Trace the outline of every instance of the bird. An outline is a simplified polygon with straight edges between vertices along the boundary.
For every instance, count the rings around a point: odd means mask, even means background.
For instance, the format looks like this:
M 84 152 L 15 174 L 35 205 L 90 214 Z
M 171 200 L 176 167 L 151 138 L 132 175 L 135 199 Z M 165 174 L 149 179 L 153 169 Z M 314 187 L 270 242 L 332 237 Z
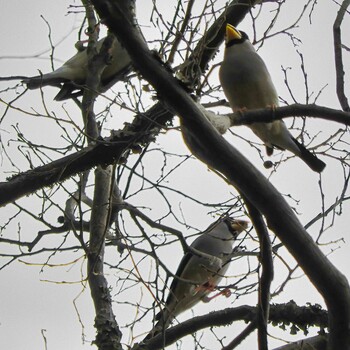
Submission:
M 145 339 L 147 340 L 165 330 L 178 315 L 191 308 L 201 300 L 207 302 L 211 300 L 207 295 L 214 290 L 224 276 L 229 266 L 234 242 L 238 235 L 240 233 L 248 228 L 248 222 L 244 220 L 240 220 L 225 216 L 212 224 L 194 240 L 190 246 L 196 252 L 189 250 L 183 257 L 180 263 L 170 286 L 168 295 L 163 309 L 156 315 L 155 320 L 158 321 Z
M 83 50 L 79 51 L 59 68 L 49 73 L 27 78 L 23 80 L 28 89 L 37 89 L 48 85 L 53 86 L 60 87 L 60 90 L 54 99 L 57 101 L 61 101 L 82 95 L 88 72 L 88 60 L 87 49 L 83 47 Z M 123 79 L 131 70 L 131 59 L 127 52 L 115 37 L 110 49 L 111 61 L 106 66 L 101 76 L 101 80 L 99 92 L 105 92 L 118 81 Z M 99 40 L 96 45 L 96 48 L 98 52 L 100 51 L 104 41 L 108 37 L 106 37 Z
M 232 25 L 227 22 L 226 29 L 224 58 L 221 64 L 219 72 L 220 83 L 233 111 L 249 110 L 269 107 L 273 108 L 279 105 L 278 95 L 268 70 L 264 62 L 251 43 L 246 33 L 238 30 Z M 248 125 L 252 130 L 265 144 L 267 155 L 272 155 L 274 147 L 283 150 L 288 150 L 300 158 L 314 171 L 319 173 L 325 168 L 326 164 L 312 153 L 292 136 L 283 120 L 278 120 L 268 123 L 255 123 Z

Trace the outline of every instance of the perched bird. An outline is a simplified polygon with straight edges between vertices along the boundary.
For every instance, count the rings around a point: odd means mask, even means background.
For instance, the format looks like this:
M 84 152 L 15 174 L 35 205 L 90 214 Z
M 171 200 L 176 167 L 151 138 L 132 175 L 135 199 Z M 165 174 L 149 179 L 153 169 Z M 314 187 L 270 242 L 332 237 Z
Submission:
M 174 277 L 163 310 L 156 317 L 157 323 L 149 334 L 146 339 L 148 339 L 166 329 L 176 316 L 197 304 L 200 300 L 205 301 L 209 301 L 208 294 L 213 291 L 225 274 L 229 266 L 232 251 L 233 243 L 239 233 L 248 228 L 248 222 L 241 220 L 236 220 L 229 217 L 223 217 L 209 227 L 189 246 L 199 252 L 197 254 L 191 251 L 187 252 L 182 259 L 175 275 L 182 279 Z
M 59 68 L 50 73 L 45 74 L 25 79 L 23 81 L 29 89 L 36 89 L 48 85 L 60 87 L 60 91 L 55 98 L 55 100 L 60 101 L 73 97 L 82 95 L 84 85 L 86 81 L 88 66 L 88 60 L 87 49 L 86 48 L 77 53 L 67 61 Z M 131 69 L 131 60 L 127 52 L 122 46 L 119 41 L 115 38 L 110 50 L 111 54 L 111 60 L 104 70 L 101 77 L 101 82 L 99 92 L 105 92 L 118 81 L 123 79 L 127 73 L 129 73 Z M 97 42 L 96 48 L 99 52 L 105 39 L 105 37 Z
M 250 42 L 246 33 L 238 31 L 233 25 L 227 24 L 226 31 L 224 59 L 221 65 L 219 75 L 221 85 L 233 111 L 238 111 L 244 109 L 255 109 L 278 106 L 278 96 L 270 75 L 264 62 L 255 50 L 253 46 Z M 326 166 L 324 162 L 320 160 L 293 137 L 282 120 L 278 120 L 270 123 L 255 123 L 248 125 L 258 137 L 265 143 L 267 154 L 271 155 L 274 147 L 284 150 L 288 150 L 300 158 L 315 172 L 321 172 Z

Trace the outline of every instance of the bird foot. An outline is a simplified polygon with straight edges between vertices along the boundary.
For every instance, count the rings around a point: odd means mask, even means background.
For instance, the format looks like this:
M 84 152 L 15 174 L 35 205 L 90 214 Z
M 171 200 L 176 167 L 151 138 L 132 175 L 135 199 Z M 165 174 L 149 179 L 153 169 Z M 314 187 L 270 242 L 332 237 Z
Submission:
M 98 35 L 100 31 L 100 22 L 96 23 L 98 24 L 95 24 L 93 28 L 90 28 L 90 27 L 84 30 L 84 33 L 88 36 L 90 36 L 96 32 Z
M 221 291 L 217 293 L 210 297 L 206 296 L 205 295 L 202 299 L 203 302 L 207 303 L 214 299 L 215 298 L 221 295 L 223 295 L 227 298 L 229 298 L 232 294 L 231 290 L 228 288 L 226 288 Z
M 230 289 L 228 288 L 226 288 L 224 289 L 218 293 L 214 295 L 211 297 L 209 297 L 209 301 L 221 295 L 223 295 L 227 298 L 231 296 L 232 293 Z
M 215 290 L 216 286 L 213 284 L 209 282 L 206 283 L 198 286 L 194 289 L 195 293 L 197 293 L 201 291 L 208 291 L 209 293 Z
M 223 295 L 227 298 L 229 298 L 232 294 L 231 290 L 229 288 L 225 288 L 221 293 Z

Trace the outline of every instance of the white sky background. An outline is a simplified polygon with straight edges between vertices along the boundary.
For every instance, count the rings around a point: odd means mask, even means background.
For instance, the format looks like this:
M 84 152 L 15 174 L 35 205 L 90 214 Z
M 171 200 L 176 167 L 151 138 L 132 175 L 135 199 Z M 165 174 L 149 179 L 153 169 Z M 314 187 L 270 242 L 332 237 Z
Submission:
M 85 265 L 82 259 L 73 266 L 47 267 L 40 274 L 41 266 L 29 266 L 17 261 L 1 272 L 0 305 L 0 347 L 4 349 L 45 349 L 41 330 L 45 328 L 48 350 L 69 349 L 81 350 L 94 348 L 88 342 L 94 339 L 95 331 L 93 327 L 94 312 L 88 289 L 80 295 L 83 288 L 82 283 L 56 284 L 42 280 L 76 282 L 85 274 Z M 44 16 L 51 26 L 53 43 L 57 43 L 80 24 L 80 16 L 66 15 L 69 2 L 48 0 L 39 1 L 1 0 L 0 7 L 2 18 L 0 30 L 3 34 L 0 55 L 0 76 L 19 75 L 36 75 L 38 69 L 46 72 L 50 70 L 48 35 L 47 27 L 40 15 Z M 338 7 L 330 0 L 325 0 L 318 3 L 309 26 L 306 17 L 294 33 L 303 40 L 299 49 L 304 55 L 310 90 L 317 92 L 327 84 L 317 103 L 328 107 L 339 108 L 335 93 L 332 28 Z M 318 175 L 309 170 L 299 159 L 293 158 L 279 167 L 276 173 L 271 176 L 271 181 L 282 193 L 300 200 L 297 210 L 304 225 L 321 210 Z M 291 44 L 284 36 L 279 36 L 266 42 L 260 52 L 270 70 L 280 96 L 292 102 L 284 85 L 281 66 L 290 67 L 290 84 L 299 103 L 305 103 L 299 58 Z M 227 187 L 224 183 L 197 161 L 192 160 L 176 175 L 175 182 L 181 190 L 193 192 L 204 201 L 213 203 L 228 198 L 233 189 Z M 61 139 L 54 133 L 61 132 L 59 128 L 53 129 L 52 121 L 41 118 L 39 125 L 33 118 L 11 110 L 0 127 L 0 133 L 4 143 L 12 136 L 3 131 L 16 123 L 34 140 L 43 144 L 47 142 L 52 146 Z M 290 283 L 281 298 L 276 298 L 272 302 L 286 302 L 291 299 L 300 304 L 323 302 L 305 277 Z M 339 165 L 332 158 L 320 156 L 328 164 L 322 175 L 326 207 L 340 194 L 342 173 Z M 212 217 L 185 201 L 181 207 L 189 225 L 204 229 L 213 221 Z M 170 131 L 157 139 L 157 143 L 169 152 L 187 153 L 178 131 Z M 341 237 L 347 238 L 349 204 L 343 206 L 344 216 L 336 218 L 336 224 L 325 234 L 325 238 L 334 241 Z M 348 271 L 348 246 L 339 243 L 325 248 L 327 252 L 342 247 L 329 257 L 344 274 Z M 261 161 L 256 152 L 238 138 L 227 135 L 228 139 L 242 152 L 268 177 L 271 172 L 264 169 Z M 281 29 L 294 21 L 304 1 L 288 1 L 283 16 L 285 22 L 280 19 L 276 28 Z M 75 31 L 58 46 L 55 56 L 63 61 L 75 54 Z M 138 1 L 139 23 L 148 25 L 145 29 L 146 39 L 151 39 L 153 30 L 149 22 L 150 1 Z M 44 229 L 28 217 L 21 221 L 20 235 L 35 237 L 37 230 Z M 222 299 L 196 306 L 194 312 L 198 314 L 231 305 L 229 300 Z M 43 111 L 39 91 L 27 92 L 23 102 L 26 109 L 30 106 Z M 173 245 L 171 250 L 163 253 L 165 258 L 170 254 L 169 268 L 174 272 L 181 257 L 181 246 Z M 116 309 L 117 321 L 122 325 L 136 317 L 129 308 L 119 305 Z M 164 208 L 154 208 L 154 197 L 143 194 L 143 202 L 139 196 L 135 205 L 149 205 L 153 207 L 150 217 L 158 217 Z M 318 121 L 310 124 L 310 129 L 328 131 L 330 127 L 335 131 L 342 126 Z M 227 344 L 241 327 L 235 324 L 222 330 L 227 334 Z M 257 296 L 254 294 L 236 301 L 233 306 L 256 303 Z M 134 300 L 146 300 L 150 298 L 141 286 L 134 291 Z M 11 169 L 7 160 L 2 158 L 1 182 L 5 179 Z M 69 263 L 71 255 L 58 254 L 49 263 Z M 142 320 L 142 328 L 135 330 L 135 336 L 152 328 L 150 318 Z M 108 260 L 111 264 L 118 262 L 119 254 L 111 247 L 107 252 Z M 17 210 L 10 205 L 1 209 L 1 225 L 6 217 Z M 73 303 L 75 297 L 84 326 L 85 342 L 82 341 L 82 330 Z M 119 129 L 125 117 L 119 115 L 110 122 L 110 128 Z M 234 129 L 235 133 L 253 138 L 253 134 L 245 127 Z M 77 109 L 73 104 L 67 107 L 78 124 L 80 116 Z M 248 18 L 238 27 L 252 35 L 250 22 Z M 285 274 L 285 270 L 277 271 L 273 288 L 277 287 Z M 57 88 L 43 89 L 48 102 L 57 92 Z M 51 102 L 48 109 L 63 114 L 60 103 Z M 12 225 L 6 236 L 18 237 L 19 227 Z M 239 261 L 232 264 L 231 275 L 239 275 Z M 33 198 L 29 197 L 19 201 L 23 205 L 32 206 Z M 266 24 L 263 20 L 258 20 L 258 37 Z M 319 225 L 314 225 L 310 231 L 313 236 L 317 236 Z M 42 263 L 46 260 L 38 256 L 27 261 Z M 106 269 L 112 285 L 115 271 Z M 191 316 L 190 310 L 178 319 L 185 320 Z M 46 50 L 47 53 L 36 59 L 30 57 Z M 249 349 L 249 341 L 245 341 L 240 349 Z M 216 59 L 222 60 L 223 47 Z M 217 79 L 218 69 L 213 74 L 213 82 Z M 349 33 L 349 20 L 347 26 L 342 33 Z M 28 164 L 23 160 L 23 169 L 28 169 Z M 120 297 L 127 299 L 130 295 L 122 293 Z M 13 149 L 13 157 L 19 157 L 18 153 Z M 46 240 L 55 244 L 55 237 Z M 278 342 L 271 339 L 271 347 Z M 148 273 L 149 267 L 144 267 L 144 273 Z M 253 336 L 250 344 L 256 344 Z M 6 84 L 1 84 L 1 89 L 6 88 Z M 59 215 L 58 210 L 52 221 Z M 159 156 L 154 155 L 149 162 Z M 169 13 L 173 9 L 167 6 Z M 81 254 L 73 255 L 77 259 Z

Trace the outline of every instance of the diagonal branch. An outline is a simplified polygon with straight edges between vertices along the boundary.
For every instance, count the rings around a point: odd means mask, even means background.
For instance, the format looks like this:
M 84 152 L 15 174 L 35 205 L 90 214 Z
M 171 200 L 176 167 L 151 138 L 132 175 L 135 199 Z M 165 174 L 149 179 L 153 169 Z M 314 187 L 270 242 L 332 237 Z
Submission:
M 300 340 L 281 347 L 275 348 L 272 350 L 303 350 L 307 349 L 314 350 L 327 350 L 327 338 L 329 338 L 325 335 L 319 335 L 317 336 L 316 336 Z
M 262 215 L 250 201 L 245 200 L 250 218 L 258 235 L 260 246 L 260 262 L 262 267 L 262 271 L 259 284 L 259 295 L 257 324 L 258 332 L 258 342 L 259 350 L 268 350 L 267 334 L 268 336 L 267 327 L 267 323 L 269 318 L 270 300 L 270 288 L 274 274 L 272 252 L 271 243 L 268 231 L 264 222 Z
M 161 103 L 157 103 L 146 112 L 136 115 L 132 124 L 128 124 L 125 128 L 112 137 L 103 141 L 98 141 L 96 145 L 89 146 L 80 151 L 57 160 L 45 165 L 9 178 L 8 182 L 0 182 L 0 206 L 6 205 L 26 195 L 28 195 L 44 187 L 52 185 L 59 182 L 62 182 L 75 175 L 86 170 L 93 168 L 94 166 L 110 164 L 121 158 L 124 153 L 138 143 L 147 144 L 153 140 L 159 132 L 161 128 L 166 128 L 167 124 L 175 114 L 166 109 Z M 300 104 L 276 108 L 272 114 L 270 110 L 263 109 L 247 111 L 230 115 L 232 125 L 246 125 L 257 121 L 266 122 L 291 116 L 305 116 L 316 117 L 344 124 L 345 125 L 350 125 L 350 113 L 314 105 L 298 105 Z M 217 119 L 223 117 L 212 112 L 212 123 L 217 124 Z M 220 132 L 224 133 L 231 123 L 227 122 Z
M 166 330 L 164 334 L 160 334 L 152 338 L 145 342 L 135 345 L 131 350 L 152 350 L 163 349 L 186 335 L 192 334 L 205 328 L 226 326 L 238 321 L 250 322 L 245 330 L 249 331 L 256 320 L 258 311 L 256 307 L 248 306 L 245 305 L 233 308 L 227 308 L 223 310 L 211 312 L 205 315 L 192 318 Z M 303 328 L 305 325 L 323 328 L 327 325 L 327 311 L 320 309 L 318 310 L 314 307 L 300 307 L 291 302 L 287 304 L 282 304 L 272 305 L 269 317 L 269 321 L 275 325 L 282 324 L 292 324 Z M 232 349 L 235 344 L 232 342 L 223 349 Z M 238 342 L 243 339 L 238 337 L 233 341 Z M 305 324 L 301 325 L 300 320 L 307 320 Z M 240 335 L 244 336 L 243 331 Z
M 88 147 L 76 153 L 12 177 L 6 182 L 0 183 L 0 207 L 8 204 L 41 188 L 66 180 L 72 176 L 98 165 L 110 164 L 121 158 L 125 151 L 132 147 L 136 142 L 146 145 L 152 142 L 161 129 L 166 127 L 173 117 L 173 113 L 160 103 L 156 104 L 144 113 L 136 115 L 132 123 L 128 125 L 116 135 L 105 142 L 97 142 L 97 145 Z M 182 73 L 186 81 L 199 81 L 199 76 L 195 77 L 194 72 L 199 75 L 203 72 L 223 41 L 224 35 L 223 21 L 227 19 L 230 23 L 237 25 L 249 11 L 250 7 L 257 1 L 245 0 L 237 0 L 228 5 L 224 14 L 219 17 L 207 31 L 206 35 L 201 39 L 190 57 L 183 65 L 185 67 Z
M 329 310 L 330 341 L 330 349 L 350 349 L 350 288 L 347 280 L 325 256 L 306 231 L 286 201 L 270 182 L 244 157 L 221 136 L 211 125 L 188 95 L 164 67 L 156 60 L 143 41 L 134 25 L 133 18 L 129 16 L 128 1 L 121 1 L 93 0 L 96 9 L 109 28 L 121 41 L 129 53 L 135 66 L 141 73 L 160 93 L 165 103 L 173 108 L 181 118 L 184 138 L 193 154 L 211 167 L 224 174 L 234 186 L 252 202 L 265 217 L 269 226 L 291 253 L 323 297 Z M 329 288 L 336 285 L 338 288 Z
M 159 132 L 160 127 L 165 127 L 167 121 L 171 119 L 173 114 L 168 112 L 159 102 L 146 112 L 138 114 L 135 118 L 133 123 L 128 125 L 110 138 L 105 140 L 96 140 L 96 145 L 91 145 L 73 154 L 69 155 L 47 164 L 14 176 L 6 182 L 0 182 L 0 189 L 1 194 L 0 201 L 0 206 L 3 206 L 16 200 L 24 196 L 32 193 L 41 188 L 65 181 L 72 176 L 98 165 L 107 165 L 119 160 L 127 149 L 131 148 L 136 143 L 144 143 L 154 139 L 155 135 Z

